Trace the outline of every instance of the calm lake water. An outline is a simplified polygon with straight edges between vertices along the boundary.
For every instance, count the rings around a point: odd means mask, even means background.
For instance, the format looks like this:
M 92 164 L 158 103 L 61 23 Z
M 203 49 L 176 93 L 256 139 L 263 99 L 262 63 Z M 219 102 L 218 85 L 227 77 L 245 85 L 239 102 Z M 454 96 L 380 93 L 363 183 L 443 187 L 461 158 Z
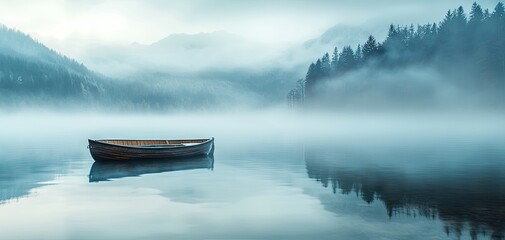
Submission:
M 2 117 L 0 131 L 0 239 L 503 239 L 505 232 L 505 125 L 502 117 L 477 118 L 437 117 L 419 119 L 415 117 L 347 117 L 331 116 L 300 119 L 297 114 L 261 115 L 257 114 L 221 116 L 120 116 L 98 117 L 44 114 L 40 116 L 16 115 Z M 182 162 L 169 162 L 111 165 L 94 163 L 87 149 L 87 138 L 186 138 L 212 136 L 217 139 L 214 158 L 200 158 Z

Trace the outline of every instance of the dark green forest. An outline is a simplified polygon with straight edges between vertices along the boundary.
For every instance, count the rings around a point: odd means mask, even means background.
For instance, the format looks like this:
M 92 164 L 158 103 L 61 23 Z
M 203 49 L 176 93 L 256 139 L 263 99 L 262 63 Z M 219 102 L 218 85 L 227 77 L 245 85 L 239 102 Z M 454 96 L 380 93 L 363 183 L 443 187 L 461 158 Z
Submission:
M 505 15 L 504 4 L 499 2 L 492 11 L 484 9 L 477 3 L 473 4 L 468 15 L 461 6 L 456 9 L 448 11 L 441 22 L 415 26 L 406 26 L 390 25 L 386 39 L 380 43 L 374 36 L 369 36 L 367 40 L 353 49 L 352 46 L 336 47 L 331 55 L 327 52 L 319 59 L 310 65 L 305 77 L 297 82 L 297 86 L 289 92 L 287 98 L 290 105 L 294 106 L 299 105 L 312 106 L 325 104 L 330 105 L 343 105 L 348 104 L 365 91 L 374 92 L 387 91 L 374 79 L 387 73 L 393 75 L 389 78 L 398 77 L 398 74 L 391 74 L 414 66 L 420 69 L 432 69 L 443 77 L 444 84 L 450 84 L 469 95 L 475 94 L 479 97 L 488 96 L 488 104 L 505 106 Z M 434 90 L 423 89 L 427 85 L 417 84 L 411 84 L 401 79 L 396 82 L 403 87 L 391 88 L 386 94 L 394 101 L 402 101 L 406 98 L 428 98 L 432 97 Z M 404 96 L 401 98 L 394 95 L 403 91 Z M 341 81 L 340 87 L 335 89 L 327 86 L 335 86 Z M 354 74 L 361 71 L 367 74 Z M 388 78 L 387 84 L 391 84 Z

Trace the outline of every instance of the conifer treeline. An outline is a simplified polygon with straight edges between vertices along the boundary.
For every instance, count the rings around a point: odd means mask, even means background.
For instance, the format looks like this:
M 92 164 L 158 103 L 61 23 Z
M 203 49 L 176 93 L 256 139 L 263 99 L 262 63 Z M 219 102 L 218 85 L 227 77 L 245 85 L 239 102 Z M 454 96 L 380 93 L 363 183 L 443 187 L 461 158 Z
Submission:
M 28 35 L 16 30 L 8 28 L 5 26 L 0 26 L 0 106 L 15 106 L 29 101 L 36 102 L 43 104 L 54 101 L 64 102 L 66 103 L 71 99 L 75 101 L 89 100 L 100 96 L 103 91 L 102 78 L 89 70 L 82 64 L 75 61 L 48 48 L 35 40 Z
M 296 88 L 290 91 L 288 95 L 289 104 L 295 105 L 303 103 L 305 99 L 309 100 L 317 98 L 317 91 L 314 87 L 319 83 L 329 79 L 337 79 L 348 72 L 364 68 L 379 69 L 392 69 L 415 65 L 431 65 L 448 74 L 455 74 L 459 76 L 467 76 L 467 80 L 461 80 L 461 84 L 499 89 L 505 94 L 505 11 L 504 4 L 499 2 L 491 12 L 487 9 L 483 9 L 479 4 L 473 3 L 468 17 L 462 7 L 448 11 L 443 20 L 438 24 L 400 26 L 390 25 L 387 37 L 383 42 L 378 42 L 373 36 L 369 36 L 364 44 L 359 44 L 355 50 L 350 46 L 344 46 L 341 50 L 336 47 L 331 55 L 326 53 L 314 63 L 310 64 L 305 78 L 298 81 Z

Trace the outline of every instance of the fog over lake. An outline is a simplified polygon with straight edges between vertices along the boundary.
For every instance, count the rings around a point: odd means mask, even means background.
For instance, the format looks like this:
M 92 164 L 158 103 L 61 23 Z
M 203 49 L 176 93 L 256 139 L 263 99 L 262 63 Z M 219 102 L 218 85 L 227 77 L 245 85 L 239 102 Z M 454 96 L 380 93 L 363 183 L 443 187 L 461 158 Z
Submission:
M 292 112 L 275 111 L 265 112 L 216 114 L 132 115 L 128 116 L 81 114 L 21 113 L 2 118 L 2 129 L 0 220 L 3 227 L 0 236 L 7 239 L 18 238 L 73 239 L 77 236 L 88 238 L 131 239 L 145 238 L 156 239 L 171 237 L 187 239 L 204 238 L 233 239 L 313 238 L 328 239 L 340 238 L 371 239 L 383 238 L 438 239 L 503 237 L 505 224 L 503 212 L 499 208 L 505 196 L 504 161 L 505 128 L 502 115 L 445 115 L 409 114 L 345 115 L 341 116 L 318 114 L 307 116 Z M 216 150 L 212 160 L 185 162 L 178 165 L 158 164 L 159 172 L 142 172 L 142 166 L 122 166 L 123 176 L 117 176 L 117 169 L 95 164 L 86 148 L 86 138 L 111 138 L 186 138 L 195 136 L 216 138 Z M 104 180 L 91 181 L 91 175 Z
M 327 1 L 264 1 L 201 0 L 185 1 L 92 0 L 0 1 L 0 239 L 361 239 L 505 239 L 505 4 L 497 0 L 480 1 Z

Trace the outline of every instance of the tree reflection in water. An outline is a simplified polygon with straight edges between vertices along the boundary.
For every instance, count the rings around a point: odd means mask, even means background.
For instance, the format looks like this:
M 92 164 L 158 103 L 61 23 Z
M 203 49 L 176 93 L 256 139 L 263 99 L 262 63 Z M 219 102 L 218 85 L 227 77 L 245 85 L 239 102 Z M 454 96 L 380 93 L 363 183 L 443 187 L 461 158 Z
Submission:
M 320 151 L 306 151 L 305 158 L 307 171 L 310 178 L 320 181 L 323 186 L 331 188 L 334 193 L 340 192 L 346 194 L 355 193 L 368 203 L 378 200 L 384 203 L 389 217 L 399 214 L 414 216 L 418 215 L 433 219 L 438 218 L 443 221 L 446 234 L 455 234 L 458 239 L 467 228 L 473 240 L 479 235 L 488 235 L 493 239 L 503 239 L 505 231 L 505 170 L 504 165 L 505 157 L 500 154 L 501 164 L 479 164 L 481 159 L 474 159 L 476 164 L 472 165 L 461 164 L 444 167 L 436 164 L 426 165 L 413 171 L 410 165 L 408 171 L 400 166 L 388 165 L 380 168 L 381 159 L 378 155 L 377 164 L 350 165 L 347 163 L 359 161 L 359 154 L 346 155 L 344 159 L 329 155 L 323 156 Z

